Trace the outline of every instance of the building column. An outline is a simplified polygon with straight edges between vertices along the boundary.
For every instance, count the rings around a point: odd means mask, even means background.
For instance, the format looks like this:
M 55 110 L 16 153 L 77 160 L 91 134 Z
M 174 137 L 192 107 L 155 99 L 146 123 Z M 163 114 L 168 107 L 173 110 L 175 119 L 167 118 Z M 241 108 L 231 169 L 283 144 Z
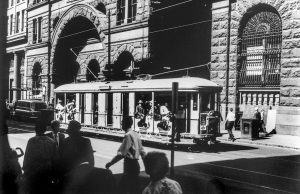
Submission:
M 17 100 L 18 90 L 17 92 L 18 74 L 18 56 L 16 52 L 14 52 L 14 74 L 13 89 L 14 87 L 13 94 L 13 101 L 16 101 Z
M 26 89 L 24 92 L 23 90 L 23 95 L 24 99 L 27 99 L 27 59 L 26 51 L 24 51 L 24 79 L 23 77 L 24 88 Z

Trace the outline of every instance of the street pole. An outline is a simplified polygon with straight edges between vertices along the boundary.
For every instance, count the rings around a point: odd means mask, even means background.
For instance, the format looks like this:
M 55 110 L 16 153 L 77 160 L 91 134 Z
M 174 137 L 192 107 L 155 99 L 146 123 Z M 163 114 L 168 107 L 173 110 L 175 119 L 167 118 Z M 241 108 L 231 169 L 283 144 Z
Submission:
M 227 117 L 228 112 L 229 96 L 229 79 L 230 63 L 230 40 L 231 32 L 230 34 L 231 28 L 231 0 L 229 0 L 228 3 L 228 14 L 227 37 L 227 48 L 226 65 L 226 87 L 225 96 L 226 100 L 225 111 L 225 117 Z
M 111 20 L 110 16 L 111 18 L 110 10 L 108 10 L 108 76 L 110 81 L 111 79 L 111 64 L 110 66 L 111 62 Z
M 171 170 L 170 175 L 171 173 L 171 178 L 174 178 L 174 145 L 175 127 L 175 119 L 177 119 L 173 116 L 177 113 L 178 99 L 178 82 L 173 82 L 172 85 L 172 126 L 171 143 Z

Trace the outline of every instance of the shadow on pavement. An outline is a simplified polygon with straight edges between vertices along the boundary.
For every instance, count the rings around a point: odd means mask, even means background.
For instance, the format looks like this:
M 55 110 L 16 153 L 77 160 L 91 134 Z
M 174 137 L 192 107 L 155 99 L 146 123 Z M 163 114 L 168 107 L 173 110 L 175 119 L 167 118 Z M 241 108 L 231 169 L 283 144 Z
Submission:
M 284 156 L 261 158 L 245 158 L 232 160 L 218 161 L 214 162 L 185 165 L 175 167 L 175 180 L 181 184 L 184 193 L 189 193 L 193 194 L 200 193 L 268 193 L 272 194 L 283 193 L 300 193 L 300 182 L 299 184 L 300 176 L 300 155 L 295 155 L 293 156 Z M 220 192 L 207 192 L 212 189 L 222 190 Z

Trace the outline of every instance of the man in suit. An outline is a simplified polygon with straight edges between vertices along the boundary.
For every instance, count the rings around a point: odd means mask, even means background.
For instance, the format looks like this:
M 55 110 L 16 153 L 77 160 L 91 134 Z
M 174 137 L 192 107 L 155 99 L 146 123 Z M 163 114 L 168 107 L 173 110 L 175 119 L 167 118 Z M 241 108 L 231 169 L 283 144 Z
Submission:
M 62 174 L 62 170 L 63 166 L 61 164 L 61 149 L 62 145 L 65 140 L 65 136 L 64 134 L 59 132 L 60 126 L 60 122 L 56 120 L 52 120 L 50 125 L 52 130 L 52 132 L 47 133 L 44 135 L 54 140 L 56 147 L 56 155 L 54 163 L 55 179 L 56 183 L 57 181 L 58 183 L 61 178 Z
M 46 134 L 46 136 L 47 136 L 54 140 L 58 149 L 60 148 L 62 143 L 63 143 L 65 139 L 65 135 L 64 134 L 59 132 L 60 126 L 60 122 L 56 120 L 52 120 L 54 121 L 51 121 L 51 126 L 52 132 Z

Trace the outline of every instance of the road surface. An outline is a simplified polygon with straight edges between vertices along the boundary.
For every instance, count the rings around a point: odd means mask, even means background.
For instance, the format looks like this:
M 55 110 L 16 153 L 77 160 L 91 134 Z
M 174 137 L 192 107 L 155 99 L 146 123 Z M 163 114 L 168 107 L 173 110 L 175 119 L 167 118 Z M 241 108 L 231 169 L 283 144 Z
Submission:
M 183 186 L 186 193 L 198 191 L 204 188 L 210 179 L 216 179 L 230 189 L 230 193 L 300 193 L 300 151 L 276 147 L 252 145 L 222 142 L 211 148 L 205 147 L 196 149 L 192 152 L 182 151 L 175 151 L 175 177 Z M 95 159 L 95 166 L 103 168 L 108 161 L 115 155 L 121 142 L 95 138 L 90 138 L 93 146 Z M 25 150 L 28 139 L 36 134 L 33 133 L 33 127 L 30 123 L 18 122 L 9 122 L 9 140 L 12 148 L 19 147 Z M 122 162 L 120 162 L 111 167 L 113 174 L 121 174 L 123 169 Z M 166 153 L 170 161 L 170 150 L 147 147 L 145 147 L 146 151 L 161 151 Z M 140 159 L 141 171 L 144 171 L 144 167 Z M 22 165 L 23 157 L 19 160 Z M 146 177 L 145 173 L 141 173 Z

